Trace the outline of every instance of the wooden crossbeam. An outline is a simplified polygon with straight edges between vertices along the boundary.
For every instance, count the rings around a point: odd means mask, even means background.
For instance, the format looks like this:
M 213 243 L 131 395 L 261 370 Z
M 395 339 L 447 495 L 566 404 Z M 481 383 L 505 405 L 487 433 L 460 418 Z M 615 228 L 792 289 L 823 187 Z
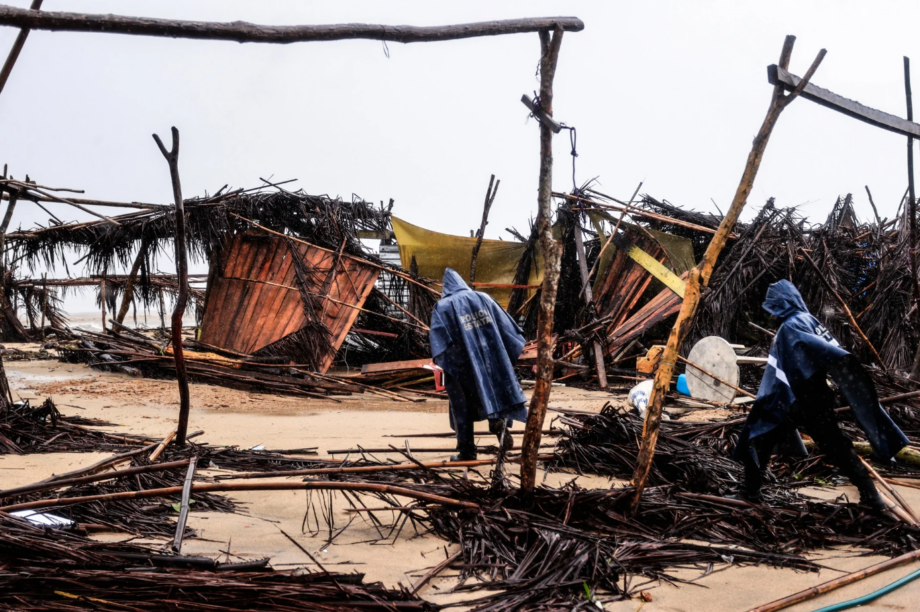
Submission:
M 176 38 L 222 40 L 243 43 L 267 43 L 284 44 L 300 42 L 366 39 L 405 43 L 453 40 L 487 36 L 549 31 L 557 27 L 565 31 L 582 31 L 585 23 L 575 17 L 551 17 L 512 19 L 442 26 L 418 26 L 371 24 L 297 25 L 262 25 L 238 21 L 230 23 L 201 22 L 142 17 L 64 12 L 47 12 L 0 5 L 0 25 L 18 27 L 22 29 L 120 34 Z
M 920 138 L 920 124 L 912 122 L 843 97 L 830 91 L 817 86 L 809 82 L 801 93 L 801 97 L 869 124 L 908 137 Z M 769 65 L 768 70 L 768 80 L 773 86 L 780 85 L 788 91 L 794 90 L 801 80 L 800 77 L 792 74 L 777 65 Z

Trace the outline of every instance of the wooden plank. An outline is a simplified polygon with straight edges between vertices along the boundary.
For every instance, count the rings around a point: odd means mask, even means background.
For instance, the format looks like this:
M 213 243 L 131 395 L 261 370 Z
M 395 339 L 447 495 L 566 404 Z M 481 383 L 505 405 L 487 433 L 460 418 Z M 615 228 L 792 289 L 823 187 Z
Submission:
M 920 138 L 920 124 L 915 123 L 864 105 L 856 101 L 845 98 L 830 91 L 817 86 L 809 82 L 801 93 L 801 97 L 869 124 L 908 137 Z M 769 65 L 768 70 L 768 81 L 774 85 L 780 85 L 785 89 L 789 91 L 793 90 L 801 80 L 798 76 L 792 74 L 777 65 Z
M 675 274 L 656 259 L 650 255 L 621 235 L 615 235 L 613 241 L 619 249 L 621 249 L 634 261 L 682 298 L 684 297 L 685 287 L 685 283 Z
M 361 374 L 369 374 L 381 372 L 392 372 L 422 368 L 426 365 L 432 364 L 431 358 L 420 359 L 366 364 L 362 367 Z

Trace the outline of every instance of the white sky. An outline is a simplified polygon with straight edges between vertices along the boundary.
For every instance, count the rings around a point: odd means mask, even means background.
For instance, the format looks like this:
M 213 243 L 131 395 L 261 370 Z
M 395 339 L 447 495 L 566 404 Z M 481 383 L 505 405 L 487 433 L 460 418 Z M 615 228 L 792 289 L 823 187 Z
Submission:
M 150 135 L 155 132 L 168 141 L 172 124 L 181 131 L 180 169 L 186 198 L 224 186 L 251 187 L 261 178 L 296 179 L 307 192 L 396 202 L 394 214 L 431 229 L 465 235 L 480 222 L 483 196 L 491 172 L 502 180 L 486 236 L 495 239 L 510 225 L 523 230 L 536 209 L 538 128 L 518 99 L 537 89 L 538 36 L 534 34 L 403 45 L 370 41 L 273 45 L 34 31 L 0 99 L 0 159 L 18 179 L 26 174 L 43 184 L 85 189 L 87 198 L 171 203 L 168 169 Z M 920 22 L 920 4 L 913 2 L 635 2 L 567 1 L 490 2 L 229 0 L 166 1 L 46 0 L 43 9 L 216 21 L 242 20 L 268 24 L 373 23 L 435 25 L 529 16 L 575 15 L 586 23 L 585 31 L 565 34 L 555 84 L 555 117 L 578 128 L 578 181 L 598 176 L 604 192 L 627 199 L 641 180 L 644 192 L 686 207 L 710 211 L 712 197 L 724 211 L 734 194 L 748 151 L 771 98 L 765 66 L 777 62 L 785 34 L 798 35 L 790 71 L 802 75 L 821 46 L 829 51 L 813 83 L 889 113 L 905 116 L 902 55 L 915 55 L 914 85 L 920 99 L 920 61 L 915 24 Z M 905 140 L 801 99 L 785 110 L 771 139 L 745 215 L 774 195 L 779 206 L 799 205 L 815 221 L 821 221 L 838 195 L 852 192 L 861 215 L 871 215 L 863 185 L 870 185 L 881 216 L 893 216 L 906 186 Z M 564 133 L 555 139 L 555 189 L 572 188 L 568 139 Z M 19 207 L 13 225 L 27 227 L 48 217 L 32 204 Z M 88 218 L 82 212 L 52 203 L 51 210 L 65 221 Z M 17 30 L 0 27 L 0 53 L 4 58 Z M 89 296 L 70 308 L 91 308 Z M 29 0 L 9 2 L 27 8 Z

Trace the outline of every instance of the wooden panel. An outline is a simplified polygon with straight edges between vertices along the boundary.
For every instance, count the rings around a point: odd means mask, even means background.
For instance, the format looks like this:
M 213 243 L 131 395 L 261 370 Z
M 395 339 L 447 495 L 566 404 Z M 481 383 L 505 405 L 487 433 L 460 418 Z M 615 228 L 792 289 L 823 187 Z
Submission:
M 223 265 L 214 281 L 201 330 L 201 342 L 242 353 L 251 354 L 301 329 L 306 319 L 303 300 L 299 289 L 294 258 L 298 258 L 307 272 L 307 292 L 317 297 L 317 313 L 329 330 L 334 351 L 326 357 L 321 366 L 321 371 L 328 369 L 351 328 L 378 276 L 379 270 L 348 257 L 338 258 L 326 251 L 295 242 L 293 252 L 286 241 L 279 238 L 243 234 L 235 237 L 223 256 Z

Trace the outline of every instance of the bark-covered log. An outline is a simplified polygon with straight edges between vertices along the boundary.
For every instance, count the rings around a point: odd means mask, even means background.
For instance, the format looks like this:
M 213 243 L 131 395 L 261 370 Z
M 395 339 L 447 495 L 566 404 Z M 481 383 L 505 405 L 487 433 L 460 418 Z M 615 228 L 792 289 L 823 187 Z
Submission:
M 479 37 L 544 31 L 559 27 L 567 31 L 581 31 L 585 24 L 577 17 L 553 17 L 514 19 L 442 26 L 425 27 L 401 25 L 360 24 L 304 25 L 261 25 L 240 21 L 225 23 L 191 21 L 112 15 L 38 11 L 0 5 L 0 25 L 36 30 L 106 33 L 163 37 L 285 44 L 300 42 L 366 39 L 406 43 L 443 41 Z

